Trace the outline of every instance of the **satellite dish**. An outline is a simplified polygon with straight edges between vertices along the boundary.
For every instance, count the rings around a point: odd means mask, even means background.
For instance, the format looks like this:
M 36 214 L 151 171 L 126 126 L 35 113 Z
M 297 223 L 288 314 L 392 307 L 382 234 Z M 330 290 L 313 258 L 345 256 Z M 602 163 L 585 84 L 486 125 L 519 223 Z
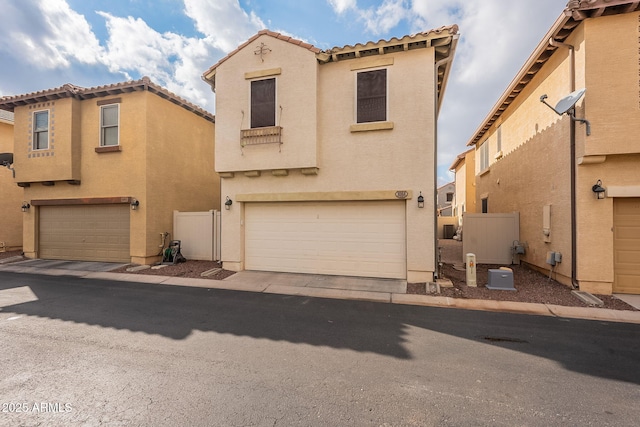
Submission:
M 573 107 L 584 94 L 587 88 L 583 88 L 573 92 L 562 99 L 558 102 L 555 108 L 556 113 L 560 115 L 565 113 Z

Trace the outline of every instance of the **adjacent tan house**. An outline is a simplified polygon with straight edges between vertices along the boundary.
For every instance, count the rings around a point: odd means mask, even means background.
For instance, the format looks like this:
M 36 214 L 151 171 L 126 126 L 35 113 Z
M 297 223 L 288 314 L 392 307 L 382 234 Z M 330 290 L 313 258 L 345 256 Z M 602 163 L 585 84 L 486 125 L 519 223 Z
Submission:
M 34 258 L 149 263 L 159 260 L 164 237 L 171 239 L 174 210 L 201 211 L 220 208 L 219 178 L 214 172 L 214 116 L 158 86 L 145 77 L 140 80 L 90 88 L 83 88 L 68 84 L 58 88 L 22 95 L 0 98 L 0 108 L 15 113 L 14 150 L 15 188 L 22 188 L 29 208 L 23 215 L 23 243 L 25 255 Z
M 436 122 L 458 38 L 457 25 L 409 36 L 324 50 L 269 30 L 261 31 L 206 71 L 203 76 L 216 93 L 216 170 L 222 177 L 221 194 L 229 210 L 223 210 L 222 256 L 224 268 L 406 279 L 412 283 L 433 280 L 435 268 L 435 186 Z
M 439 216 L 444 216 L 449 217 L 453 216 L 453 208 L 455 197 L 456 189 L 455 182 L 451 182 L 441 186 L 437 188 L 437 210 Z
M 571 1 L 471 138 L 468 144 L 476 148 L 476 204 L 488 213 L 520 212 L 520 239 L 527 251 L 520 260 L 551 273 L 559 281 L 596 294 L 625 293 L 640 293 L 640 128 L 640 4 L 636 1 Z
M 15 185 L 13 178 L 12 172 L 9 168 L 0 167 L 0 251 L 13 250 L 17 250 L 22 248 L 22 219 L 23 215 L 21 209 L 23 198 L 23 190 Z M 14 114 L 6 111 L 0 110 L 0 153 L 8 155 L 4 157 L 10 158 L 13 153 Z M 11 165 L 7 160 L 7 166 L 11 167 Z
M 455 185 L 456 191 L 454 196 L 453 209 L 453 216 L 459 217 L 459 223 L 461 226 L 464 212 L 472 213 L 476 212 L 475 172 L 475 149 L 473 148 L 458 155 L 448 170 L 455 172 Z

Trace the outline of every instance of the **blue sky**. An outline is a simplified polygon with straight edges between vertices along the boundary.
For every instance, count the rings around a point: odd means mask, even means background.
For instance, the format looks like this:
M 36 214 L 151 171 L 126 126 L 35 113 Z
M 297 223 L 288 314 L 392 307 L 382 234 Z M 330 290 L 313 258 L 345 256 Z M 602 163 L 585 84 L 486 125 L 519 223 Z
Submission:
M 0 96 L 15 95 L 58 87 L 66 83 L 87 87 L 108 84 L 148 76 L 155 82 L 211 112 L 215 112 L 215 96 L 199 77 L 206 69 L 261 29 L 266 28 L 301 39 L 323 49 L 372 40 L 388 39 L 453 24 L 459 24 L 461 35 L 439 121 L 438 186 L 454 179 L 448 170 L 456 155 L 466 150 L 466 143 L 536 46 L 566 6 L 565 0 L 166 0 L 3 0 L 0 6 Z

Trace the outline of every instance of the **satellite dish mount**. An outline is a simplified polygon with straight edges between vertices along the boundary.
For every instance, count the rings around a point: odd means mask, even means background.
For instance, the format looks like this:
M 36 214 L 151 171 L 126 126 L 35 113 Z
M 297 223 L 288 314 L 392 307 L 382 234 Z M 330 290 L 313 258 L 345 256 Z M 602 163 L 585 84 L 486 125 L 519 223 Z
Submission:
M 575 118 L 575 105 L 584 94 L 586 91 L 586 87 L 575 91 L 560 100 L 557 104 L 555 108 L 546 102 L 547 97 L 546 93 L 540 97 L 540 101 L 551 109 L 560 116 L 566 113 L 574 121 L 582 123 L 586 125 L 586 135 L 590 137 L 591 131 L 590 122 L 584 118 Z

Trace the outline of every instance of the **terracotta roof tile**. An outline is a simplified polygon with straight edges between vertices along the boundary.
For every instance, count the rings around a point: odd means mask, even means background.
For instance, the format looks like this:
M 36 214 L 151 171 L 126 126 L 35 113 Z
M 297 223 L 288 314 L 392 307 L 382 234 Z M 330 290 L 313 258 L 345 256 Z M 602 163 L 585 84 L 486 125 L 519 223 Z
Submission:
M 152 82 L 149 77 L 146 76 L 138 80 L 85 88 L 70 84 L 66 84 L 60 87 L 21 95 L 0 97 L 0 108 L 11 112 L 16 107 L 33 103 L 73 97 L 80 100 L 96 98 L 131 92 L 139 90 L 147 90 L 208 120 L 214 122 L 216 116 L 195 105 L 162 87 Z

